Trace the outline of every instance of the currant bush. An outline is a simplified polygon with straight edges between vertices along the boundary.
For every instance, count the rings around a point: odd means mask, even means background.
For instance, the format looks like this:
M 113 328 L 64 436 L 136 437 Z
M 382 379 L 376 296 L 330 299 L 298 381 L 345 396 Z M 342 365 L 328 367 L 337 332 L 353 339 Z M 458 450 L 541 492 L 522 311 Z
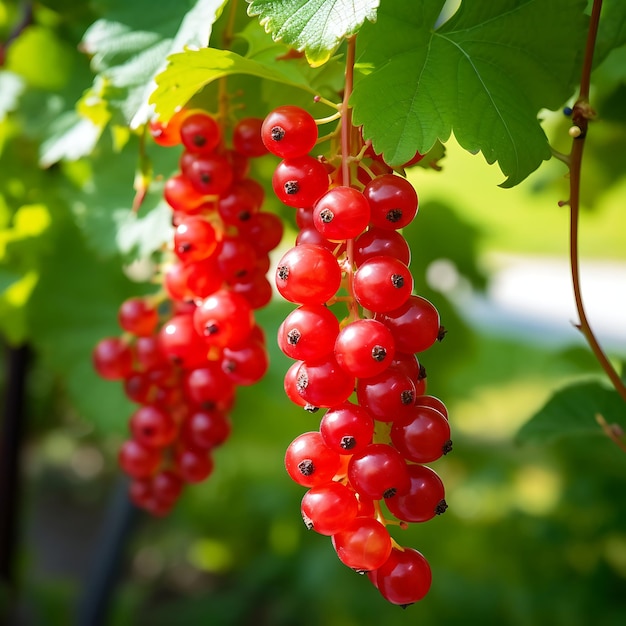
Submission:
M 273 176 L 273 187 L 278 199 L 294 210 L 299 231 L 293 245 L 278 262 L 275 273 L 275 286 L 284 299 L 296 305 L 280 325 L 277 340 L 281 351 L 294 361 L 285 374 L 284 387 L 289 400 L 313 413 L 325 408 L 318 429 L 297 436 L 286 449 L 285 467 L 292 480 L 308 489 L 301 502 L 301 513 L 306 527 L 329 537 L 340 561 L 357 572 L 364 572 L 388 602 L 405 606 L 423 598 L 431 585 L 431 570 L 425 558 L 416 550 L 401 547 L 388 529 L 427 521 L 447 510 L 443 482 L 427 464 L 451 450 L 450 431 L 445 403 L 426 393 L 426 372 L 418 357 L 444 335 L 436 308 L 429 301 L 413 293 L 414 281 L 410 268 L 410 249 L 401 232 L 418 214 L 418 195 L 409 181 L 391 169 L 361 141 L 350 146 L 350 139 L 361 135 L 353 131 L 344 109 L 329 154 L 315 156 L 311 153 L 318 135 L 312 115 L 297 106 L 282 106 L 269 113 L 262 125 L 262 140 L 269 151 L 280 159 Z
M 165 180 L 163 196 L 172 210 L 173 237 L 154 278 L 161 288 L 153 295 L 130 298 L 121 304 L 118 315 L 121 336 L 103 338 L 93 350 L 93 363 L 98 374 L 105 379 L 121 381 L 128 398 L 139 405 L 129 419 L 129 436 L 119 449 L 119 468 L 130 477 L 130 501 L 154 515 L 165 515 L 173 508 L 185 485 L 198 483 L 208 478 L 214 469 L 213 450 L 225 443 L 231 432 L 230 412 L 235 404 L 237 386 L 254 384 L 263 377 L 269 366 L 264 333 L 256 323 L 253 312 L 269 303 L 273 288 L 266 276 L 270 263 L 268 254 L 282 241 L 283 225 L 276 215 L 263 211 L 263 187 L 249 176 L 249 159 L 267 154 L 261 135 L 262 118 L 244 118 L 232 128 L 232 149 L 227 144 L 227 130 L 219 116 L 200 109 L 182 109 L 166 125 L 153 120 L 148 127 L 156 143 L 166 147 L 181 146 L 180 170 Z

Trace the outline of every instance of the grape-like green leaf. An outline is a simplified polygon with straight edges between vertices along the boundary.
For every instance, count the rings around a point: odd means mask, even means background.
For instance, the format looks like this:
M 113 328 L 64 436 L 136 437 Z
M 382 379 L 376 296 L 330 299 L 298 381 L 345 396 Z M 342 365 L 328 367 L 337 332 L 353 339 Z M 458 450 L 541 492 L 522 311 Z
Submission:
M 572 94 L 577 75 L 588 19 L 584 14 L 586 0 L 502 0 L 494 3 L 464 0 L 455 15 L 435 28 L 445 0 L 417 0 L 413 3 L 386 3 L 379 9 L 376 25 L 365 24 L 358 37 L 359 65 L 366 70 L 356 84 L 352 99 L 355 123 L 363 126 L 363 133 L 391 164 L 400 164 L 410 159 L 416 151 L 425 152 L 438 140 L 446 141 L 453 132 L 461 145 L 470 152 L 482 152 L 489 163 L 497 162 L 507 179 L 502 186 L 514 186 L 551 156 L 548 142 L 536 116 L 541 108 L 556 109 Z
M 605 435 L 595 419 L 599 413 L 608 423 L 616 423 L 626 429 L 626 405 L 617 392 L 604 386 L 597 382 L 584 382 L 571 385 L 556 392 L 548 401 L 518 432 L 517 439 L 519 443 L 548 443 L 567 436 Z
M 246 74 L 265 80 L 274 81 L 312 91 L 304 77 L 293 71 L 291 67 L 276 62 L 271 65 L 263 64 L 230 51 L 211 48 L 196 50 L 189 50 L 169 56 L 169 66 L 156 77 L 157 86 L 150 97 L 150 101 L 154 106 L 160 118 L 167 121 L 178 107 L 186 103 L 205 86 L 219 78 L 235 74 Z
M 148 98 L 154 87 L 154 76 L 165 67 L 167 56 L 182 50 L 187 46 L 199 47 L 208 45 L 213 24 L 219 15 L 226 0 L 196 0 L 190 10 L 188 3 L 156 2 L 149 0 L 137 0 L 133 2 L 115 0 L 106 17 L 97 21 L 86 31 L 81 44 L 82 49 L 91 56 L 93 69 L 98 73 L 93 90 L 94 100 L 99 107 L 103 94 L 99 86 L 104 78 L 109 87 L 105 95 L 113 108 L 121 114 L 126 122 L 136 128 L 148 120 L 150 113 Z
M 626 4 L 621 0 L 604 0 L 600 16 L 600 20 L 594 52 L 594 65 L 599 65 L 608 55 L 613 50 L 626 44 Z
M 379 0 L 362 0 L 358 2 L 351 0 L 247 0 L 249 4 L 248 11 L 249 15 L 259 17 L 260 22 L 275 40 L 280 40 L 298 50 L 305 52 L 307 59 L 312 66 L 318 66 L 326 62 L 341 43 L 345 37 L 355 34 L 366 20 L 375 21 Z

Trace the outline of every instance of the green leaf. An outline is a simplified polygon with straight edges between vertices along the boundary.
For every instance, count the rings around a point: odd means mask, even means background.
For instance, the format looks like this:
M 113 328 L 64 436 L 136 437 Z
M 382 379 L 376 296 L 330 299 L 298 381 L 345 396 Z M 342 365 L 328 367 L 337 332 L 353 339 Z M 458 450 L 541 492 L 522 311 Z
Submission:
M 275 40 L 280 40 L 300 51 L 304 51 L 310 64 L 315 67 L 325 63 L 346 37 L 355 34 L 366 20 L 376 20 L 376 11 L 379 5 L 379 0 L 365 0 L 356 3 L 352 0 L 247 0 L 249 4 L 248 11 L 249 15 L 259 17 L 260 22 Z
M 219 78 L 236 74 L 244 74 L 301 88 L 313 92 L 305 78 L 299 74 L 292 71 L 288 66 L 283 70 L 284 64 L 275 63 L 271 66 L 263 64 L 230 51 L 211 48 L 196 50 L 189 50 L 169 56 L 167 68 L 156 77 L 157 88 L 152 93 L 149 100 L 154 106 L 160 118 L 167 121 L 178 107 L 186 103 L 205 86 Z
M 604 386 L 597 382 L 582 382 L 567 387 L 556 392 L 548 401 L 517 433 L 517 442 L 522 443 L 549 443 L 567 436 L 581 436 L 598 435 L 605 436 L 601 428 L 596 421 L 596 414 L 602 415 L 608 423 L 618 423 L 626 430 L 626 405 L 617 392 Z
M 102 128 L 94 124 L 91 120 L 81 116 L 74 111 L 67 111 L 57 118 L 51 125 L 48 135 L 41 145 L 39 163 L 41 167 L 48 167 L 61 160 L 74 160 L 86 156 L 92 152 L 102 132 Z
M 115 0 L 105 19 L 98 20 L 86 31 L 81 46 L 92 58 L 92 68 L 99 73 L 92 89 L 95 105 L 100 106 L 101 99 L 105 98 L 112 108 L 120 113 L 125 121 L 133 127 L 139 127 L 149 119 L 151 110 L 148 104 L 148 98 L 154 87 L 154 76 L 164 69 L 167 56 L 191 46 L 196 47 L 208 45 L 213 24 L 219 15 L 226 0 L 196 0 L 190 10 L 187 3 L 156 3 L 149 0 L 138 0 L 134 2 Z M 108 88 L 103 93 L 102 86 L 103 78 Z
M 435 28 L 444 0 L 432 1 L 419 0 L 412 3 L 389 3 L 381 5 L 375 25 L 365 24 L 358 37 L 359 65 L 368 72 L 357 81 L 352 98 L 355 124 L 362 125 L 365 138 L 371 138 L 375 149 L 393 166 L 408 161 L 416 151 L 426 152 L 439 140 L 446 141 L 453 131 L 461 146 L 472 153 L 481 151 L 489 164 L 497 161 L 507 179 L 501 186 L 509 187 L 518 183 L 551 156 L 548 141 L 536 117 L 540 108 L 557 109 L 571 95 L 579 64 L 579 51 L 583 48 L 587 21 L 584 0 L 555 0 L 549 3 L 538 0 L 504 0 L 494 3 L 465 0 L 452 18 Z
M 604 0 L 600 16 L 600 20 L 594 52 L 594 66 L 596 67 L 604 61 L 611 51 L 626 44 L 626 4 L 621 0 Z
M 0 122 L 4 119 L 7 113 L 16 109 L 18 104 L 19 98 L 25 87 L 24 80 L 18 75 L 12 72 L 6 71 L 0 71 Z

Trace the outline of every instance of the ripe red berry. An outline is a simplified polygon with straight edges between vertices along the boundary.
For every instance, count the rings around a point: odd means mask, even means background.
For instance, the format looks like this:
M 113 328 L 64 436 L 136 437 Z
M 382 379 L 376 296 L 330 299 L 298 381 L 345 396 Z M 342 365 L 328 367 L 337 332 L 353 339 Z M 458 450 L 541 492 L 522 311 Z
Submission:
M 314 146 L 318 137 L 317 125 L 313 117 L 306 111 L 299 107 L 291 105 L 285 105 L 277 108 L 268 114 L 263 122 L 261 130 L 261 137 L 264 144 L 271 153 L 282 158 L 291 158 L 306 155 Z
M 329 180 L 327 171 L 323 164 L 313 157 L 307 155 L 282 160 L 275 169 L 272 179 L 272 184 L 275 194 L 284 204 L 294 207 L 312 207 L 321 196 L 327 191 Z

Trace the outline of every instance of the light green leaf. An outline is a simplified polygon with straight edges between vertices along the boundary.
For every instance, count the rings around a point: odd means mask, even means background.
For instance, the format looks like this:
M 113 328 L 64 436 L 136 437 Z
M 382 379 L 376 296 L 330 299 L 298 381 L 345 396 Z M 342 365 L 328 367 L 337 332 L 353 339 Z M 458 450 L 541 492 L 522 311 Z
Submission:
M 494 3 L 465 0 L 452 18 L 435 29 L 444 1 L 417 0 L 413 3 L 386 3 L 379 10 L 376 25 L 365 24 L 358 37 L 359 63 L 372 70 L 357 82 L 352 98 L 355 124 L 363 125 L 363 133 L 391 164 L 398 165 L 410 159 L 416 151 L 426 152 L 439 140 L 446 141 L 452 133 L 464 148 L 473 153 L 481 151 L 489 163 L 497 162 L 507 179 L 502 186 L 514 186 L 551 155 L 546 137 L 537 119 L 540 108 L 557 109 L 572 94 L 578 71 L 580 51 L 584 46 L 587 18 L 584 14 L 585 0 L 555 0 L 549 3 L 538 0 L 504 0 Z
M 213 25 L 227 0 L 196 0 L 190 10 L 187 3 L 155 3 L 150 0 L 138 0 L 132 3 L 116 0 L 104 19 L 98 20 L 86 31 L 81 46 L 92 58 L 92 67 L 98 74 L 92 90 L 98 102 L 104 95 L 98 86 L 104 79 L 110 87 L 106 93 L 113 108 L 121 113 L 124 120 L 134 128 L 141 126 L 149 119 L 151 112 L 147 99 L 154 88 L 154 78 L 165 66 L 165 60 L 169 55 L 182 50 L 187 46 L 198 47 L 208 45 Z
M 379 0 L 364 0 L 356 3 L 352 0 L 249 0 L 248 15 L 258 16 L 261 23 L 273 38 L 304 52 L 310 64 L 315 67 L 325 63 L 346 37 L 355 34 L 366 20 L 375 21 Z
M 154 105 L 160 119 L 167 121 L 178 107 L 186 103 L 205 86 L 219 78 L 236 74 L 244 74 L 301 88 L 313 92 L 305 78 L 299 74 L 291 71 L 289 67 L 282 69 L 283 65 L 276 63 L 271 66 L 249 59 L 230 51 L 211 48 L 191 50 L 169 56 L 167 69 L 156 77 L 157 87 L 150 97 L 150 102 Z
M 9 71 L 0 71 L 0 122 L 4 119 L 7 113 L 16 109 L 18 104 L 19 98 L 25 87 L 24 80 L 18 75 Z
M 48 135 L 41 145 L 39 163 L 41 167 L 48 167 L 57 162 L 64 159 L 72 161 L 87 155 L 92 152 L 102 132 L 102 127 L 95 125 L 90 119 L 80 116 L 76 111 L 67 111 L 56 119 L 52 124 Z
M 581 382 L 557 391 L 548 401 L 517 433 L 517 440 L 521 443 L 549 443 L 566 436 L 583 436 L 596 435 L 605 436 L 595 417 L 598 413 L 609 423 L 617 423 L 626 430 L 626 404 L 616 391 L 608 388 L 597 382 Z

